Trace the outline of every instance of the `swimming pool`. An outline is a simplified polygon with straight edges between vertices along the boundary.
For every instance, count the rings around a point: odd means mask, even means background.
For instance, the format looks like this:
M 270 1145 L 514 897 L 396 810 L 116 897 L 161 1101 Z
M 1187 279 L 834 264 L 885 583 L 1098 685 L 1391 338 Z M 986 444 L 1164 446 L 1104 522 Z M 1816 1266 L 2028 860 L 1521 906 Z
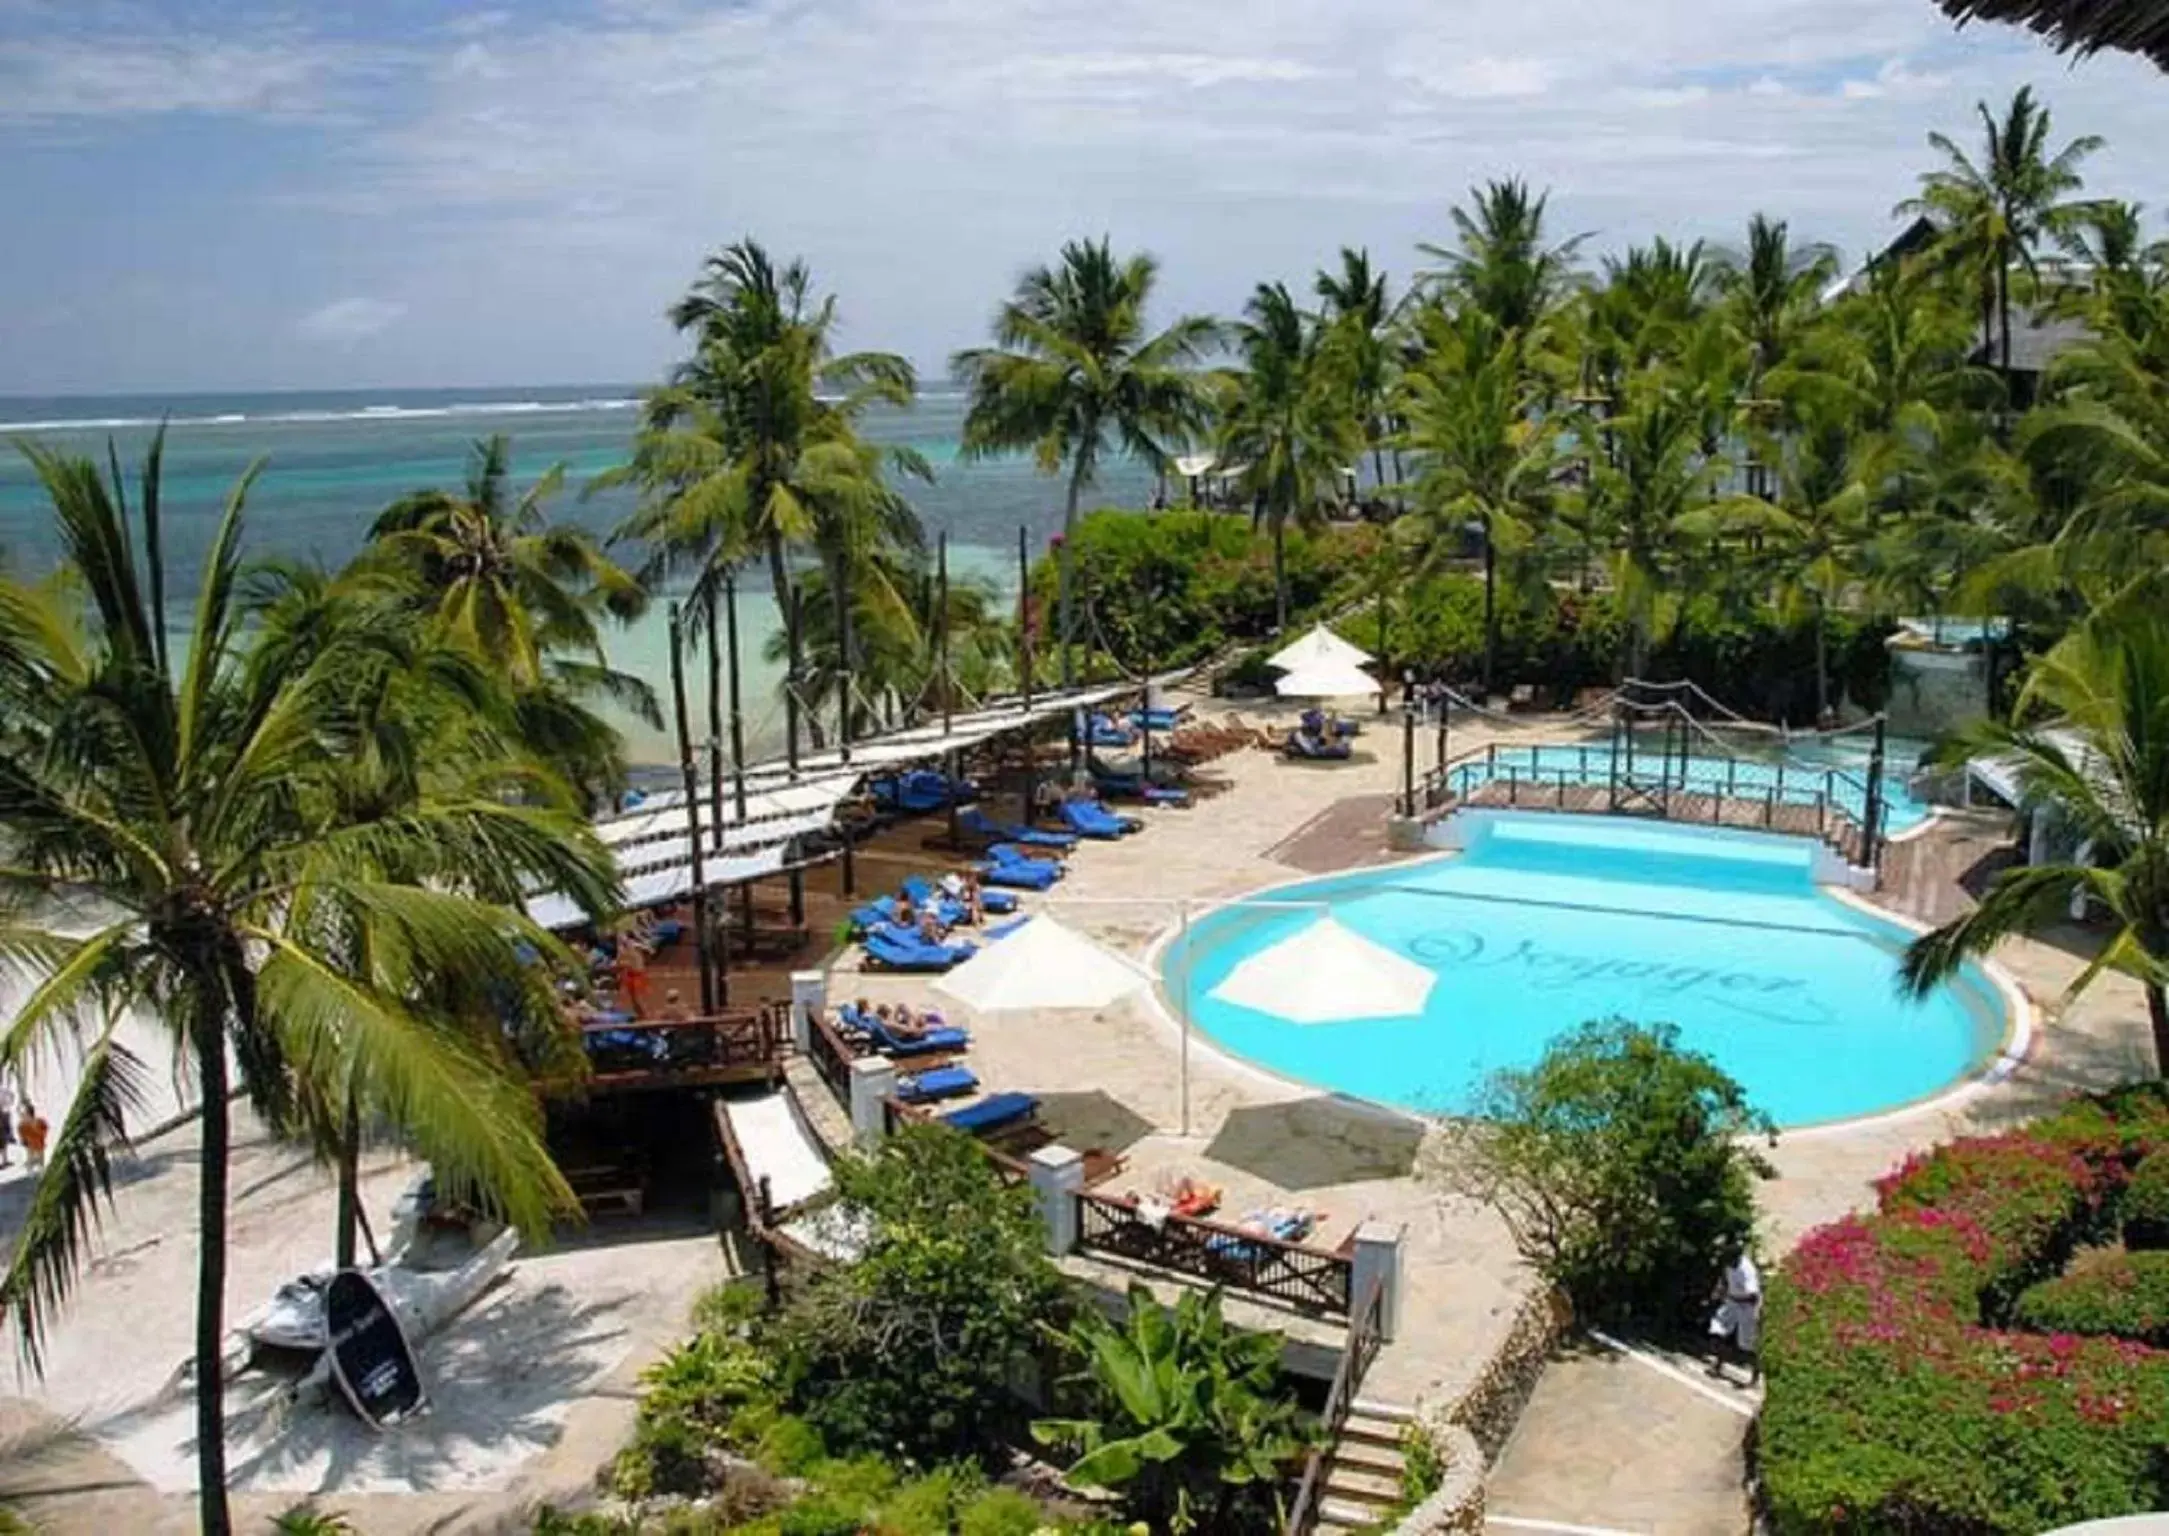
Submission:
M 1713 754 L 1666 758 L 1646 740 L 1631 765 L 1636 779 L 1646 785 L 1666 776 L 1675 787 L 1754 800 L 1768 795 L 1802 804 L 1822 794 L 1860 820 L 1864 813 L 1871 742 L 1858 733 L 1846 736 L 1796 739 L 1762 757 Z M 1601 784 L 1614 767 L 1625 769 L 1624 759 L 1615 764 L 1608 739 L 1588 743 L 1500 746 L 1454 770 L 1453 787 L 1460 794 L 1485 777 L 1515 776 L 1541 786 L 1559 781 Z M 1913 792 L 1912 783 L 1926 743 L 1892 737 L 1886 744 L 1883 830 L 1888 837 L 1906 833 L 1924 823 L 1935 808 Z
M 1163 980 L 1197 1027 L 1230 1052 L 1287 1077 L 1388 1104 L 1437 1113 L 1465 1112 L 1488 1073 L 1533 1064 L 1549 1041 L 1587 1020 L 1611 1016 L 1678 1025 L 1683 1046 L 1710 1054 L 1746 1087 L 1754 1104 L 1788 1127 L 1855 1117 L 1927 1098 L 1987 1064 L 2006 1035 L 2005 1009 L 1991 981 L 1975 967 L 1919 1002 L 1899 995 L 1896 967 L 1907 937 L 1901 930 L 1824 892 L 1809 879 L 1814 842 L 1771 835 L 1592 816 L 1496 813 L 1473 816 L 1467 850 L 1435 861 L 1320 879 L 1270 892 L 1274 906 L 1230 906 L 1198 920 L 1163 956 Z M 1419 1014 L 1305 1024 L 1214 995 L 1238 965 L 1315 925 L 1327 913 L 1347 930 L 1436 974 Z

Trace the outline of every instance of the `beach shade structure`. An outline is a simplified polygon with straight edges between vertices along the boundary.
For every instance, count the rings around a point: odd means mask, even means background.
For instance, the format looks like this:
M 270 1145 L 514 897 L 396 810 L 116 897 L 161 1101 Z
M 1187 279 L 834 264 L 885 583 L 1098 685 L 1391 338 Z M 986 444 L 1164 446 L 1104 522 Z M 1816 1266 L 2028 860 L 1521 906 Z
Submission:
M 1206 1159 L 1257 1175 L 1284 1190 L 1303 1190 L 1406 1177 L 1412 1172 L 1425 1133 L 1422 1124 L 1413 1118 L 1340 1096 L 1317 1096 L 1271 1104 L 1232 1109 L 1203 1153 Z
M 1134 963 L 1044 914 L 941 977 L 934 989 L 979 1012 L 1042 1010 L 1095 1010 L 1104 1008 L 1148 986 L 1148 975 Z
M 1416 1016 L 1421 1013 L 1437 980 L 1435 972 L 1356 933 L 1329 917 L 1319 917 L 1295 934 L 1244 959 L 1211 991 L 1212 998 L 1301 1025 Z
M 1324 625 L 1320 624 L 1267 659 L 1268 665 L 1284 672 L 1298 671 L 1321 663 L 1330 663 L 1358 667 L 1374 659 L 1368 653 L 1344 640 Z M 1369 682 L 1366 687 L 1375 691 L 1376 682 Z
M 1102 1089 L 1069 1093 L 1047 1093 L 1038 1095 L 1038 1120 L 1062 1144 L 1080 1149 L 1091 1148 L 1120 1153 L 1127 1150 L 1156 1131 L 1154 1123 Z
M 1329 699 L 1376 694 L 1380 691 L 1380 683 L 1352 662 L 1318 661 L 1286 672 L 1276 683 L 1276 693 L 1287 698 Z

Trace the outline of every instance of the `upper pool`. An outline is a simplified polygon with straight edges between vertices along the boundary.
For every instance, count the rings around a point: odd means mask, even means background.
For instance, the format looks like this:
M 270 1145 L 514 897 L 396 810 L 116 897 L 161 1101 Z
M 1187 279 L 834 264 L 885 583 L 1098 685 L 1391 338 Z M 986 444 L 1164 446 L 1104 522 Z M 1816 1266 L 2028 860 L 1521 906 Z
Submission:
M 1807 840 L 1615 818 L 1507 813 L 1473 817 L 1466 851 L 1423 863 L 1337 876 L 1272 891 L 1273 906 L 1230 906 L 1199 920 L 1162 961 L 1167 991 L 1186 1000 L 1194 1024 L 1235 1055 L 1323 1088 L 1427 1112 L 1464 1112 L 1487 1074 L 1536 1062 L 1548 1042 L 1587 1020 L 1611 1016 L 1678 1025 L 1683 1046 L 1708 1053 L 1745 1086 L 1754 1104 L 1788 1127 L 1850 1118 L 1926 1099 L 1986 1065 L 2006 1036 L 2005 1010 L 1991 982 L 1974 967 L 1920 1001 L 1904 997 L 1897 984 L 1905 932 L 1821 890 L 1809 877 L 1815 845 Z M 1419 1014 L 1303 1023 L 1214 995 L 1236 966 L 1312 926 L 1327 913 L 1346 929 L 1436 974 Z
M 1755 800 L 1771 793 L 1800 801 L 1820 793 L 1859 820 L 1864 813 L 1872 744 L 1866 735 L 1858 733 L 1795 738 L 1760 755 L 1711 753 L 1664 759 L 1645 738 L 1632 767 L 1637 779 L 1651 784 L 1667 772 L 1674 786 Z M 1489 757 L 1457 770 L 1465 778 L 1511 773 L 1542 785 L 1562 776 L 1570 783 L 1601 783 L 1612 764 L 1608 739 L 1583 743 L 1496 747 Z M 1913 792 L 1916 769 L 1927 744 L 1893 737 L 1886 744 L 1883 786 L 1884 832 L 1891 837 L 1911 831 L 1931 816 L 1934 807 Z

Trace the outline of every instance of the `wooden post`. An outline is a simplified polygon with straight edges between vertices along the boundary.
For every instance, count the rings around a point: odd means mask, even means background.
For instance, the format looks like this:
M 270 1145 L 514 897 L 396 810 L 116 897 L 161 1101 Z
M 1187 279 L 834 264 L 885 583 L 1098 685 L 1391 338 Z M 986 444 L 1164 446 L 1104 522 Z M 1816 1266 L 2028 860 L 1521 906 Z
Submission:
M 690 849 L 694 920 L 702 1013 L 713 1014 L 716 1006 L 714 978 L 710 961 L 710 937 L 698 790 L 690 732 L 683 663 L 683 626 L 679 604 L 672 602 L 668 611 L 671 680 Z

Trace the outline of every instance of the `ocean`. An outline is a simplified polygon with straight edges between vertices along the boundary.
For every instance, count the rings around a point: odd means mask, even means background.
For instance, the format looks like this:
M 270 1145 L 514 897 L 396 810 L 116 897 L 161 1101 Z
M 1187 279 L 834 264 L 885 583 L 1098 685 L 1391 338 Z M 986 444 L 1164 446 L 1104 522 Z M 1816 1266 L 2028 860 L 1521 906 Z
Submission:
M 569 479 L 552 515 L 607 533 L 631 508 L 629 491 L 582 496 L 588 480 L 624 460 L 636 422 L 639 386 L 602 384 L 546 387 L 124 396 L 0 397 L 0 441 L 29 441 L 103 457 L 110 440 L 130 477 L 156 424 L 167 421 L 163 515 L 175 625 L 180 625 L 226 496 L 245 466 L 261 457 L 265 467 L 249 497 L 248 551 L 339 564 L 356 552 L 377 512 L 403 492 L 462 483 L 472 443 L 495 432 L 512 438 L 515 476 L 523 487 L 561 461 Z M 1061 524 L 1062 481 L 1039 473 L 1026 456 L 965 462 L 957 450 L 966 401 L 958 392 L 937 390 L 905 410 L 879 409 L 865 421 L 869 438 L 913 447 L 934 466 L 936 483 L 904 485 L 931 536 L 948 532 L 952 572 L 982 574 L 1013 596 L 1017 531 L 1022 526 L 1035 557 Z M 750 571 L 740 601 L 741 649 L 747 666 L 749 756 L 776 750 L 781 741 L 780 668 L 759 659 L 778 622 L 764 576 Z M 0 454 L 0 554 L 21 574 L 48 570 L 57 556 L 49 508 L 28 462 L 10 447 Z M 612 664 L 647 679 L 667 701 L 667 619 L 659 602 L 642 621 L 606 636 Z M 1090 504 L 1142 506 L 1152 491 L 1151 473 L 1131 461 L 1105 465 Z M 665 762 L 674 751 L 667 737 L 626 718 L 621 721 L 635 762 Z

